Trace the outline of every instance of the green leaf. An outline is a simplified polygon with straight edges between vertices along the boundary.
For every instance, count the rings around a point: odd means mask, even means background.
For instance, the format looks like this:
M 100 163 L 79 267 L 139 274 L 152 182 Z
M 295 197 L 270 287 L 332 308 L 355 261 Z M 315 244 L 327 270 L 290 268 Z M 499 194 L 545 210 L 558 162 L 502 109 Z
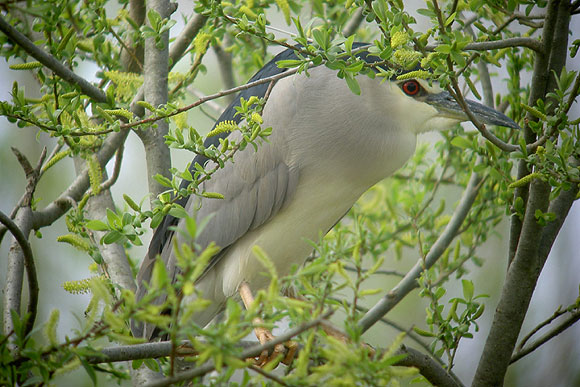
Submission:
M 434 294 L 434 297 L 438 300 L 445 295 L 446 291 L 446 289 L 442 287 L 438 287 L 440 288 L 437 288 Z
M 162 211 L 157 212 L 152 218 L 150 226 L 153 229 L 157 228 L 164 218 L 164 215 Z
M 154 10 L 155 9 L 150 9 L 147 14 L 148 19 L 152 28 L 157 31 L 159 30 L 159 24 L 161 23 L 162 19 L 159 13 Z
M 178 205 L 175 205 L 170 209 L 169 214 L 170 215 L 177 218 L 184 218 L 188 217 L 188 214 L 183 207 Z
M 463 294 L 465 299 L 469 301 L 473 299 L 474 291 L 474 287 L 473 282 L 469 280 L 463 279 L 462 282 Z
M 418 334 L 421 336 L 426 337 L 436 337 L 436 334 L 433 333 L 419 328 L 417 327 L 413 327 L 413 330 Z
M 99 231 L 104 231 L 109 230 L 109 229 L 108 225 L 103 222 L 99 220 L 89 220 L 84 226 L 92 230 Z
M 328 35 L 326 31 L 326 30 L 317 29 L 313 29 L 312 32 L 314 39 L 322 49 L 326 50 L 327 48 L 327 41 Z
M 169 278 L 164 262 L 159 259 L 155 261 L 155 262 L 152 274 L 152 284 L 155 289 L 162 289 L 165 284 L 169 283 Z
M 107 209 L 107 220 L 110 226 L 120 226 L 121 224 L 121 220 L 117 214 L 110 209 Z
M 214 199 L 222 199 L 226 198 L 222 194 L 214 192 L 203 192 L 202 195 L 204 197 Z
M 93 365 L 89 364 L 84 358 L 80 358 L 81 363 L 83 367 L 87 373 L 93 384 L 95 387 L 97 384 L 97 376 Z
M 352 45 L 354 41 L 355 36 L 354 34 L 349 37 L 348 37 L 344 43 L 345 47 L 345 50 L 348 55 L 351 55 L 352 53 Z
M 117 231 L 113 230 L 111 231 L 110 231 L 101 239 L 101 243 L 106 244 L 111 244 L 115 243 L 125 236 Z
M 186 217 L 185 224 L 186 222 L 186 227 L 189 235 L 193 238 L 197 235 L 196 234 L 197 227 L 195 219 L 192 217 Z
M 354 94 L 359 95 L 360 95 L 361 91 L 360 86 L 357 81 L 350 73 L 346 73 L 345 79 L 347 84 L 349 88 Z
M 165 187 L 172 188 L 172 185 L 171 180 L 164 176 L 159 174 L 156 174 L 154 177 L 155 180 L 160 184 Z
M 435 51 L 438 52 L 440 52 L 446 54 L 450 54 L 452 47 L 451 49 L 451 45 L 446 44 L 442 44 L 436 47 L 435 46 Z
M 455 12 L 449 16 L 446 20 L 444 24 L 445 27 L 449 26 L 454 20 L 456 16 L 457 12 Z
M 458 136 L 456 137 L 455 137 L 451 140 L 451 144 L 456 147 L 464 149 L 471 148 L 472 144 L 473 143 L 464 137 Z
M 128 195 L 124 194 L 123 193 L 123 197 L 125 201 L 129 206 L 132 209 L 137 212 L 139 212 L 141 211 L 140 206 L 135 203 Z

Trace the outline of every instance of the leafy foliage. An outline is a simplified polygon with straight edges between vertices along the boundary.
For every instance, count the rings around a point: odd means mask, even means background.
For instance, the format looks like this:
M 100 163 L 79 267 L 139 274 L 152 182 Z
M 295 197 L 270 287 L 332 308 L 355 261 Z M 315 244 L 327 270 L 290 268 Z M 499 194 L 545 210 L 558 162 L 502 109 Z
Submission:
M 0 335 L 0 385 L 38 385 L 50 383 L 60 374 L 82 367 L 95 385 L 99 373 L 118 381 L 130 378 L 127 366 L 101 362 L 103 348 L 113 342 L 128 345 L 142 342 L 130 334 L 129 321 L 155 324 L 171 343 L 171 354 L 156 361 L 149 358 L 132 361 L 132 368 L 146 367 L 172 375 L 177 374 L 181 340 L 188 339 L 196 355 L 185 358 L 188 365 L 199 368 L 211 360 L 217 372 L 193 380 L 218 385 L 241 379 L 241 386 L 276 380 L 269 372 L 278 362 L 268 365 L 263 373 L 250 373 L 252 361 L 242 358 L 244 340 L 259 318 L 268 329 L 288 320 L 291 327 L 301 327 L 332 310 L 335 324 L 346 334 L 346 342 L 327 335 L 319 325 L 292 338 L 300 345 L 299 355 L 280 378 L 290 385 L 393 385 L 417 375 L 416 369 L 396 366 L 405 357 L 397 352 L 405 335 L 379 342 L 376 351 L 365 345 L 360 324 L 368 305 L 389 289 L 376 281 L 383 275 L 401 276 L 393 267 L 408 257 L 422 265 L 422 272 L 416 283 L 426 307 L 424 321 L 405 331 L 449 371 L 456 363 L 458 345 L 479 330 L 478 322 L 486 309 L 484 299 L 468 276 L 484 264 L 478 252 L 494 233 L 495 226 L 508 216 L 523 220 L 528 210 L 524 196 L 513 193 L 537 180 L 550 184 L 550 200 L 578 188 L 580 177 L 578 166 L 580 131 L 579 122 L 568 114 L 579 93 L 579 71 L 564 69 L 554 76 L 556 86 L 543 98 L 530 102 L 531 88 L 523 83 L 520 73 L 532 70 L 535 57 L 533 51 L 517 44 L 474 51 L 473 43 L 500 42 L 517 38 L 537 39 L 539 27 L 530 12 L 546 9 L 546 1 L 429 1 L 416 13 L 431 23 L 423 31 L 401 1 L 374 0 L 320 1 L 273 0 L 228 2 L 196 1 L 195 12 L 206 19 L 192 42 L 187 69 L 169 73 L 169 102 L 155 107 L 146 101 L 132 102 L 143 84 L 143 75 L 128 71 L 128 60 L 142 70 L 143 64 L 137 48 L 150 38 L 159 50 L 166 48 L 163 37 L 176 26 L 175 15 L 168 19 L 149 9 L 143 21 L 133 20 L 125 2 L 71 0 L 58 2 L 30 1 L 26 9 L 8 1 L 6 18 L 40 47 L 74 72 L 87 63 L 97 67 L 97 86 L 106 93 L 106 102 L 96 100 L 31 57 L 25 49 L 0 34 L 1 53 L 15 71 L 27 71 L 39 84 L 40 97 L 14 82 L 10 101 L 0 101 L 0 114 L 23 130 L 57 138 L 57 148 L 42 166 L 40 174 L 74 157 L 86 164 L 90 186 L 75 203 L 65 216 L 67 232 L 57 240 L 83 251 L 99 269 L 98 276 L 65 284 L 70 293 L 92 293 L 80 327 L 62 340 L 56 332 L 61 311 L 56 310 L 32 332 L 26 330 L 28 315 L 12 311 L 12 331 Z M 422 147 L 396 176 L 371 188 L 342 221 L 316 246 L 307 264 L 280 278 L 265 251 L 254 251 L 271 283 L 257 294 L 254 306 L 245 311 L 235 300 L 228 300 L 223 319 L 204 328 L 190 322 L 190 316 L 210 306 L 200 295 L 195 282 L 217 249 L 213 244 L 202 251 L 194 239 L 204 227 L 190 218 L 178 200 L 191 195 L 220 199 L 220 192 L 205 192 L 199 187 L 220 168 L 235 160 L 236 153 L 248 147 L 259 149 L 273 129 L 263 126 L 262 111 L 267 98 L 242 100 L 236 111 L 242 122 L 224 121 L 207 134 L 191 121 L 187 113 L 207 100 L 191 103 L 191 89 L 209 69 L 203 60 L 211 47 L 219 47 L 231 56 L 237 79 L 247 79 L 272 56 L 272 47 L 294 48 L 297 58 L 279 61 L 276 65 L 306 73 L 313 66 L 323 65 L 335 71 L 355 95 L 361 92 L 358 80 L 362 76 L 404 79 L 414 77 L 436 82 L 462 100 L 459 81 L 479 99 L 479 83 L 487 77 L 479 63 L 506 68 L 507 94 L 486 95 L 541 142 L 528 141 L 522 131 L 496 127 L 493 134 L 513 152 L 507 152 L 459 126 L 441 137 L 432 148 Z M 123 194 L 124 206 L 107 210 L 104 219 L 88 219 L 86 207 L 91 198 L 108 189 L 115 181 L 106 181 L 99 153 L 113 134 L 129 130 L 148 132 L 162 119 L 172 124 L 164 142 L 168 147 L 202 155 L 214 163 L 172 169 L 170 177 L 157 173 L 155 180 L 167 190 L 151 200 L 151 207 Z M 188 243 L 173 246 L 180 267 L 174 279 L 161 262 L 155 264 L 148 294 L 141 300 L 112 280 L 111 267 L 103 260 L 104 246 L 120 243 L 130 254 L 132 246 L 141 246 L 146 229 L 158 227 L 167 215 L 186 219 Z M 452 198 L 468 187 L 474 172 L 480 176 L 477 195 L 462 225 L 434 265 L 427 266 L 427 257 L 452 219 L 456 204 Z M 536 208 L 533 215 L 540 226 L 551 225 L 560 214 Z M 364 49 L 378 61 L 370 64 L 360 59 L 353 43 L 358 40 L 370 42 Z M 295 31 L 290 39 L 271 27 L 278 16 Z M 221 139 L 217 145 L 203 145 L 206 138 L 235 131 L 241 140 Z M 518 161 L 531 172 L 523 176 L 515 175 Z M 452 294 L 450 282 L 461 286 L 461 294 Z M 297 299 L 280 295 L 282 289 L 301 296 Z M 574 41 L 569 54 L 575 57 L 579 43 Z M 411 332 L 432 340 L 429 346 Z M 134 106 L 147 110 L 141 118 Z M 577 303 L 567 311 L 577 313 Z M 516 20 L 526 28 L 514 28 Z

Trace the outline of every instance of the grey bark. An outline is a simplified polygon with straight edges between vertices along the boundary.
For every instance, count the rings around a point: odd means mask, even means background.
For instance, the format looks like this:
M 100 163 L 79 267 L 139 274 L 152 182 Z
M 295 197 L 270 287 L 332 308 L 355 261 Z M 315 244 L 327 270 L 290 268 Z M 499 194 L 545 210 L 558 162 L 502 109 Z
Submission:
M 545 227 L 539 224 L 535 217 L 536 209 L 546 213 L 549 205 L 550 185 L 536 178 L 530 185 L 529 196 L 523 221 L 521 225 L 521 233 L 517 233 L 517 227 L 512 226 L 512 237 L 518 239 L 517 247 L 514 252 L 489 334 L 473 382 L 473 386 L 498 386 L 502 385 L 524 319 L 539 276 L 558 232 L 572 202 L 566 199 L 567 195 L 551 204 L 550 208 L 559 211 L 556 221 L 550 223 Z M 549 91 L 553 90 L 556 83 L 552 73 L 560 74 L 565 61 L 570 17 L 570 1 L 551 1 L 548 6 L 543 41 L 546 56 L 538 54 L 535 66 L 530 101 L 537 93 L 544 99 Z M 526 132 L 526 141 L 533 141 L 535 137 Z M 542 71 L 542 66 L 546 66 L 547 70 Z
M 107 272 L 110 276 L 111 281 L 115 284 L 127 289 L 135 291 L 135 285 L 130 265 L 124 249 L 121 244 L 103 244 L 99 243 L 98 247 L 106 267 Z M 107 189 L 102 191 L 97 195 L 91 197 L 88 202 L 86 208 L 86 214 L 88 219 L 97 219 L 101 220 L 106 218 L 107 209 L 116 210 L 115 205 L 110 190 Z M 82 173 L 83 168 L 85 165 L 84 160 L 77 158 L 75 161 L 75 167 L 78 173 Z M 92 231 L 97 243 L 107 233 L 102 231 Z M 103 180 L 106 180 L 107 176 L 106 172 L 103 168 Z
M 133 50 L 132 54 L 125 50 L 121 51 L 121 61 L 128 72 L 142 73 L 142 67 L 144 51 L 143 45 L 141 41 L 137 41 L 129 40 L 127 43 L 128 48 Z M 129 15 L 131 18 L 138 26 L 142 25 L 145 19 L 146 9 L 144 0 L 129 0 Z
M 473 173 L 460 201 L 451 219 L 443 232 L 431 248 L 425 259 L 420 259 L 398 284 L 375 304 L 363 317 L 358 323 L 364 332 L 372 326 L 395 306 L 410 292 L 419 286 L 417 280 L 423 271 L 428 269 L 434 265 L 453 240 L 466 217 L 471 209 L 479 191 L 479 185 L 481 178 L 478 174 Z
M 156 45 L 155 39 L 151 37 L 146 39 L 145 43 L 144 66 L 144 93 L 145 101 L 156 107 L 167 103 L 168 97 L 169 48 L 168 50 L 169 34 L 167 30 L 160 38 L 163 46 L 160 50 Z M 170 177 L 171 162 L 169 149 L 166 145 L 164 137 L 168 132 L 168 122 L 161 120 L 151 127 L 137 132 L 143 143 L 145 150 L 148 175 L 148 186 L 152 201 L 166 189 L 153 178 L 157 173 L 166 177 Z M 169 0 L 152 0 L 147 2 L 147 9 L 156 11 L 163 18 L 169 18 L 171 11 Z
M 6 281 L 3 293 L 3 318 L 4 334 L 7 335 L 15 329 L 12 319 L 12 311 L 16 311 L 19 316 L 20 314 L 22 299 L 22 292 L 25 263 L 23 251 L 18 241 L 13 237 L 8 256 L 8 261 L 6 273 Z M 31 215 L 31 211 L 30 207 L 23 207 L 18 213 L 14 221 L 24 236 L 27 238 L 32 228 Z M 10 345 L 12 350 L 17 349 Z
M 170 32 L 166 31 L 161 38 L 163 46 L 160 50 L 157 46 L 154 38 L 147 38 L 145 42 L 144 63 L 144 78 L 143 93 L 145 101 L 156 107 L 167 103 L 168 97 L 169 51 L 168 45 Z M 164 120 L 160 120 L 155 127 L 151 127 L 137 132 L 143 143 L 145 150 L 148 175 L 148 186 L 152 201 L 166 189 L 153 178 L 157 173 L 170 178 L 171 161 L 169 149 L 166 145 L 163 136 L 168 133 L 168 123 Z M 139 369 L 131 371 L 133 386 L 140 386 L 152 381 L 163 377 L 142 365 Z M 169 18 L 171 11 L 170 2 L 166 0 L 149 0 L 147 4 L 147 11 L 154 10 L 163 18 Z M 136 99 L 141 96 L 137 94 Z

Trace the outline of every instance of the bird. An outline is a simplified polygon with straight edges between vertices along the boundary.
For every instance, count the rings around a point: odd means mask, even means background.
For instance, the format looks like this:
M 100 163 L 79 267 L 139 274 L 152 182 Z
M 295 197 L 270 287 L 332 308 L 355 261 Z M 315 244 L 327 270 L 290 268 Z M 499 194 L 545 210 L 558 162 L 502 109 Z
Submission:
M 419 133 L 449 129 L 468 118 L 458 103 L 434 82 L 430 83 L 424 79 L 394 77 L 385 81 L 364 75 L 356 76 L 361 93 L 352 93 L 344 79 L 337 77 L 336 71 L 324 66 L 316 66 L 276 81 L 272 88 L 268 83 L 254 86 L 241 92 L 219 117 L 215 125 L 227 121 L 240 122 L 241 118 L 235 114 L 241 98 L 264 97 L 270 86 L 270 93 L 262 110 L 263 127 L 272 127 L 272 133 L 256 148 L 249 146 L 235 154 L 233 162 L 228 162 L 198 188 L 202 191 L 223 194 L 223 199 L 189 196 L 176 201 L 198 222 L 207 219 L 205 227 L 195 241 L 201 250 L 215 242 L 219 249 L 196 282 L 196 289 L 211 303 L 207 308 L 194 314 L 191 320 L 203 328 L 224 309 L 226 301 L 240 293 L 245 304 L 251 301 L 251 292 L 266 287 L 269 280 L 254 254 L 254 246 L 258 246 L 268 255 L 280 276 L 289 274 L 293 266 L 303 264 L 313 249 L 311 241 L 317 241 L 339 222 L 364 192 L 402 167 L 414 153 Z M 168 215 L 156 230 L 137 276 L 136 299 L 142 299 L 146 294 L 157 256 L 163 261 L 170 276 L 175 277 L 176 260 L 173 248 L 175 238 L 182 244 L 185 240 L 178 231 L 186 229 L 185 220 Z M 517 129 L 518 125 L 504 114 L 476 102 L 467 100 L 467 105 L 479 122 Z M 288 49 L 278 54 L 251 78 L 250 82 L 276 75 L 288 70 L 277 66 L 278 61 L 298 58 L 294 50 Z M 159 333 L 154 325 L 134 323 L 132 327 L 134 335 L 151 340 Z M 381 59 L 364 50 L 365 43 L 354 43 L 353 48 L 366 63 L 378 63 Z M 239 131 L 208 138 L 204 146 L 219 145 L 220 137 L 240 141 Z M 201 155 L 196 155 L 190 167 L 192 171 L 196 163 L 209 168 L 216 163 Z

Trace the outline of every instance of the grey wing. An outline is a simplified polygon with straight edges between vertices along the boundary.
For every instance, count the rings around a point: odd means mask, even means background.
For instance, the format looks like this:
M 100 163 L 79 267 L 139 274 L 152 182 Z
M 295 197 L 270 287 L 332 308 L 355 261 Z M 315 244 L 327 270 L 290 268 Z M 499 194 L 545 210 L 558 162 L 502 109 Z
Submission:
M 202 276 L 210 270 L 223 256 L 228 247 L 249 231 L 254 229 L 264 224 L 277 213 L 292 196 L 296 188 L 298 180 L 298 169 L 290 166 L 285 160 L 284 153 L 272 143 L 266 142 L 259 146 L 257 151 L 249 147 L 238 154 L 233 163 L 229 163 L 209 180 L 204 182 L 203 189 L 207 192 L 216 192 L 223 195 L 224 199 L 201 198 L 201 207 L 199 198 L 190 197 L 186 206 L 186 211 L 191 214 L 195 212 L 198 223 L 208 218 L 206 225 L 196 241 L 202 249 L 206 247 L 213 241 L 222 250 L 214 256 L 206 268 Z
M 265 142 L 255 151 L 251 146 L 237 153 L 234 158 L 234 162 L 229 162 L 202 185 L 202 191 L 222 193 L 224 199 L 201 198 L 194 195 L 189 197 L 184 207 L 188 213 L 193 215 L 199 224 L 206 218 L 207 222 L 203 230 L 197 238 L 196 243 L 203 249 L 213 242 L 221 249 L 210 261 L 201 277 L 211 270 L 223 257 L 228 248 L 246 233 L 266 223 L 287 204 L 292 197 L 298 183 L 298 169 L 286 163 L 285 151 L 280 146 L 276 147 L 270 142 Z M 150 249 L 137 274 L 138 284 L 137 299 L 144 297 L 147 292 L 146 283 L 150 280 L 157 254 Z M 161 256 L 169 275 L 174 278 L 176 271 L 176 262 L 172 247 L 174 238 L 182 239 L 181 232 L 172 232 L 169 240 L 163 244 Z M 132 332 L 136 336 L 150 339 L 156 335 L 155 328 L 148 325 L 144 327 L 132 320 Z M 176 224 L 176 228 L 185 230 L 185 220 L 181 219 Z M 155 299 L 153 303 L 160 305 L 165 301 L 165 295 Z M 237 134 L 232 134 L 233 140 Z
M 219 261 L 229 246 L 247 231 L 264 223 L 282 207 L 293 191 L 298 180 L 297 173 L 280 159 L 266 152 L 262 158 L 250 158 L 252 150 L 247 149 L 239 155 L 248 154 L 248 159 L 245 163 L 236 158 L 236 163 L 218 171 L 214 177 L 205 184 L 204 189 L 210 192 L 219 192 L 226 196 L 226 200 L 210 199 L 203 199 L 204 203 L 197 215 L 198 220 L 211 213 L 214 215 L 207 225 L 206 230 L 197 240 L 204 248 L 213 239 L 222 249 L 209 264 L 207 271 Z M 137 286 L 136 299 L 140 301 L 147 293 L 147 284 L 150 280 L 154 265 L 159 254 L 173 276 L 175 267 L 171 259 L 171 242 L 175 236 L 174 227 L 179 227 L 180 220 L 168 214 L 153 235 L 149 248 L 137 275 Z M 215 124 L 229 119 L 239 123 L 240 117 L 235 115 L 235 107 L 240 105 L 240 97 L 248 99 L 252 96 L 264 96 L 270 85 L 266 83 L 244 90 L 225 110 Z M 279 60 L 296 58 L 293 50 L 287 50 L 280 53 L 251 78 L 249 82 L 287 71 L 278 67 L 274 64 Z M 193 197 L 179 199 L 177 203 L 190 211 L 196 207 L 198 197 Z M 208 147 L 212 145 L 217 146 L 220 138 L 227 137 L 227 132 L 207 139 L 204 145 Z M 191 171 L 195 170 L 195 164 L 206 165 L 208 159 L 201 155 L 197 155 L 190 166 Z M 135 336 L 143 337 L 143 327 L 132 321 L 131 328 Z M 252 166 L 252 162 L 256 168 L 265 163 L 267 168 L 256 171 Z M 166 298 L 160 297 L 152 302 L 162 304 Z M 182 188 L 186 188 L 189 182 L 183 181 Z

